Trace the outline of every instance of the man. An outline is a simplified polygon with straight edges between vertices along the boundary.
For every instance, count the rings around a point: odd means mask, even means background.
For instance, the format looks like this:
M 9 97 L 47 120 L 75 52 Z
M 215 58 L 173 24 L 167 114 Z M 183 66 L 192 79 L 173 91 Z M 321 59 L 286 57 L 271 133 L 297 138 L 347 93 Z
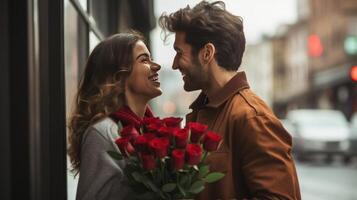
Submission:
M 212 199 L 301 199 L 295 165 L 291 153 L 292 140 L 289 134 L 265 103 L 249 89 L 246 77 L 244 72 L 237 72 L 240 65 L 245 47 L 245 37 L 243 31 L 242 19 L 226 11 L 223 1 L 210 3 L 203 1 L 192 8 L 188 6 L 169 15 L 163 14 L 159 20 L 160 25 L 165 31 L 174 32 L 175 36 L 174 48 L 177 53 L 173 62 L 173 69 L 177 69 L 182 73 L 185 91 L 202 90 L 201 95 L 189 106 L 193 111 L 187 115 L 187 121 L 197 121 L 209 125 L 209 129 L 221 134 L 225 140 L 216 152 L 211 153 L 207 159 L 211 171 L 219 171 L 226 172 L 226 176 L 218 182 L 207 185 L 206 189 L 196 198 L 205 200 Z

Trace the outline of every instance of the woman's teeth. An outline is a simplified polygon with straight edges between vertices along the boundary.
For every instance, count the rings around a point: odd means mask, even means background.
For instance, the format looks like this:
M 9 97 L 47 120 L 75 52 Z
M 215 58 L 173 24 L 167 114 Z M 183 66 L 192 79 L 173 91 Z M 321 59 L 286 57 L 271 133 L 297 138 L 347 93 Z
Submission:
M 155 82 L 159 80 L 159 79 L 158 75 L 154 76 L 149 77 L 150 80 Z

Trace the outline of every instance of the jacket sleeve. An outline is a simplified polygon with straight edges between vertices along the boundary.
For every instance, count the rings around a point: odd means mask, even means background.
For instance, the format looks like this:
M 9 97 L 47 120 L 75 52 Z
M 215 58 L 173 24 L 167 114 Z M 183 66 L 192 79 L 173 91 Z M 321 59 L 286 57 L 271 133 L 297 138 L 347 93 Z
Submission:
M 235 146 L 237 154 L 240 154 L 239 159 L 241 159 L 241 168 L 244 178 L 245 184 L 250 192 L 251 196 L 248 199 L 301 199 L 299 186 L 294 162 L 291 153 L 291 145 L 292 147 L 291 137 L 276 118 L 266 115 L 262 115 L 246 119 L 245 123 L 237 131 L 241 132 L 240 135 L 240 142 L 236 141 L 239 145 Z
M 90 200 L 94 199 L 98 200 L 111 199 L 128 199 L 127 196 L 131 191 L 125 183 L 125 178 L 123 173 L 124 161 L 116 161 L 110 157 L 107 153 L 108 150 L 115 150 L 112 144 L 97 130 L 91 127 L 85 134 L 82 141 L 81 152 L 81 159 L 79 179 L 76 198 L 78 200 Z

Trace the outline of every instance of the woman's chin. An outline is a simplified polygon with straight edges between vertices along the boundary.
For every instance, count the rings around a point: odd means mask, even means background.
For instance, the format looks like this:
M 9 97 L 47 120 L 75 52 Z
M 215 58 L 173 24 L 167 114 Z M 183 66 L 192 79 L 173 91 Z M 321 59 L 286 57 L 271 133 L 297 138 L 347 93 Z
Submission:
M 155 95 L 153 98 L 157 97 L 161 95 L 162 95 L 162 91 L 161 88 L 156 88 Z
M 161 95 L 162 95 L 162 91 L 161 88 L 156 88 L 149 93 L 146 94 L 148 95 L 146 95 L 148 99 L 153 99 Z

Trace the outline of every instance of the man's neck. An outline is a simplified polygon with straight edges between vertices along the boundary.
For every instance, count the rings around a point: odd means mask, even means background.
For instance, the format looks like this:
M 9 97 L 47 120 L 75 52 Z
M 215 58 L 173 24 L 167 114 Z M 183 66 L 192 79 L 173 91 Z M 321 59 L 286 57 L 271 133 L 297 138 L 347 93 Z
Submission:
M 218 66 L 213 68 L 212 69 L 209 74 L 209 83 L 207 89 L 204 91 L 203 92 L 207 95 L 208 99 L 210 99 L 220 90 L 237 74 L 237 72 L 227 71 L 222 68 Z

